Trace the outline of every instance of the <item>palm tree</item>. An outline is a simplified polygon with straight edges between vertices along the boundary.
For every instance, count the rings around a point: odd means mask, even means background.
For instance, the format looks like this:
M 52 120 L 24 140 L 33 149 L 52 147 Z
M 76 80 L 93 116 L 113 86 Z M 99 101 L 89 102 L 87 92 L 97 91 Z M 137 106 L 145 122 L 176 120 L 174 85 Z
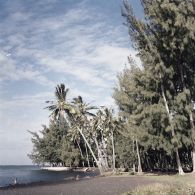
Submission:
M 87 141 L 87 134 L 86 136 L 88 129 L 89 125 L 88 116 L 92 117 L 96 116 L 92 113 L 91 114 L 91 110 L 97 109 L 96 107 L 92 106 L 89 104 L 83 102 L 83 98 L 81 96 L 77 96 L 79 97 L 73 98 L 72 104 L 76 112 L 75 113 L 76 120 L 80 122 L 79 126 L 82 127 L 82 133 L 85 133 L 85 137 Z M 87 158 L 88 166 L 90 166 L 89 164 L 89 160 L 87 146 L 86 142 L 85 140 L 85 145 Z M 75 134 L 80 141 L 80 139 L 79 134 Z M 72 132 L 73 134 L 75 133 L 73 132 Z
M 46 108 L 53 112 L 52 113 L 51 116 L 60 120 L 65 118 L 69 125 L 70 129 L 75 129 L 79 132 L 90 151 L 99 169 L 101 174 L 102 174 L 102 167 L 95 155 L 94 151 L 93 151 L 91 146 L 86 137 L 84 131 L 86 127 L 87 130 L 90 123 L 89 122 L 88 116 L 93 117 L 96 115 L 90 112 L 90 111 L 94 109 L 96 109 L 96 107 L 90 105 L 83 102 L 83 100 L 81 96 L 77 96 L 79 97 L 73 99 L 72 103 L 68 103 L 66 100 L 66 96 L 69 89 L 65 89 L 65 84 L 60 84 L 62 85 L 57 85 L 55 93 L 57 101 L 57 102 L 52 101 L 48 101 L 46 102 L 52 104 Z
M 84 103 L 82 98 L 81 96 L 77 96 L 79 97 L 73 99 L 71 106 L 72 107 L 68 110 L 67 114 L 69 118 L 70 123 L 72 127 L 76 128 L 81 135 L 88 148 L 92 155 L 100 171 L 100 174 L 104 173 L 103 172 L 102 166 L 98 159 L 97 159 L 93 150 L 88 140 L 87 139 L 86 132 L 83 131 L 91 129 L 90 128 L 91 123 L 90 122 L 90 118 L 88 117 L 93 117 L 96 115 L 90 112 L 90 111 L 97 108 L 88 104 Z
M 82 161 L 82 165 L 84 168 L 84 157 L 83 152 L 81 146 L 81 139 L 80 134 L 74 126 L 72 127 L 70 127 L 68 133 L 68 135 L 66 136 L 70 137 L 71 141 L 77 144 L 77 145 L 79 149 Z
M 113 160 L 112 164 L 113 170 L 114 172 L 116 168 L 115 157 L 116 159 L 115 154 L 115 150 L 114 137 L 114 133 L 116 133 L 116 132 L 120 127 L 121 129 L 120 124 L 121 124 L 113 115 L 113 109 L 109 109 L 105 107 L 104 110 L 104 123 L 105 129 L 107 129 L 111 138 L 112 148 L 112 162 Z
M 106 140 L 108 137 L 108 130 L 105 122 L 106 118 L 105 113 L 105 107 L 101 107 L 98 111 L 95 118 L 94 119 L 94 131 L 96 134 L 95 138 L 96 144 L 98 147 L 98 154 L 100 159 L 103 166 L 107 171 L 108 167 L 109 169 L 108 162 L 107 145 Z M 100 139 L 97 139 L 98 138 Z
M 57 85 L 55 92 L 56 101 L 47 101 L 45 102 L 51 104 L 45 108 L 51 111 L 52 111 L 51 116 L 55 117 L 53 118 L 55 119 L 59 119 L 57 120 L 62 121 L 62 118 L 63 120 L 65 116 L 65 112 L 69 112 L 70 106 L 67 102 L 66 100 L 67 96 L 67 94 L 69 90 L 68 88 L 66 89 L 64 84 L 59 84 L 61 85 Z
M 81 116 L 85 118 L 88 116 L 94 117 L 96 115 L 94 114 L 90 111 L 97 109 L 97 107 L 93 106 L 91 106 L 91 105 L 84 102 L 83 103 L 83 98 L 80 96 L 79 96 L 75 98 L 74 97 L 72 103 L 74 108 L 76 108 L 77 112 L 77 116 L 78 114 L 81 118 Z

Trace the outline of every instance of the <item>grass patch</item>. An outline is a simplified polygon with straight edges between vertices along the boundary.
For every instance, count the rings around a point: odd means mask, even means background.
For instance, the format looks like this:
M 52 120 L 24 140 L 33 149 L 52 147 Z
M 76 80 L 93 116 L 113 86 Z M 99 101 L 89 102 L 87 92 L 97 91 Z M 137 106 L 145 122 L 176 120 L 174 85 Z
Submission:
M 179 176 L 178 174 L 172 175 L 155 175 L 145 176 L 146 178 L 151 179 L 154 181 L 161 182 L 174 185 L 181 185 L 185 184 L 190 186 L 195 189 L 195 174 L 188 173 L 183 176 Z
M 195 195 L 195 174 L 189 173 L 188 173 L 183 176 L 179 176 L 178 174 L 170 175 L 159 173 L 160 174 L 144 174 L 142 177 L 153 181 L 157 183 L 155 184 L 154 184 L 146 186 L 140 186 L 134 190 L 123 194 L 126 195 Z
M 122 195 L 195 195 L 195 192 L 192 187 L 188 186 L 178 185 L 175 184 L 171 185 L 158 183 L 156 184 L 145 186 L 141 186 L 130 192 L 125 193 Z

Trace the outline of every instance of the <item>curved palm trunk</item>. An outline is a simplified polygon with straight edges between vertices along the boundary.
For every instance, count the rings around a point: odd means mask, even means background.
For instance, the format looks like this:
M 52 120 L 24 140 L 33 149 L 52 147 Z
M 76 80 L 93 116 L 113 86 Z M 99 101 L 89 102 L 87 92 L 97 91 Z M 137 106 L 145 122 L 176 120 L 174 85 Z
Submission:
M 100 171 L 101 176 L 103 174 L 103 170 L 101 165 L 99 161 L 97 159 L 89 143 L 86 138 L 81 129 L 77 127 L 77 128 L 79 132 L 83 138 L 92 155 Z
M 100 149 L 98 143 L 97 139 L 98 138 L 94 137 L 94 140 L 97 148 L 99 160 L 99 162 L 104 172 L 105 170 L 106 172 L 107 168 L 105 162 Z

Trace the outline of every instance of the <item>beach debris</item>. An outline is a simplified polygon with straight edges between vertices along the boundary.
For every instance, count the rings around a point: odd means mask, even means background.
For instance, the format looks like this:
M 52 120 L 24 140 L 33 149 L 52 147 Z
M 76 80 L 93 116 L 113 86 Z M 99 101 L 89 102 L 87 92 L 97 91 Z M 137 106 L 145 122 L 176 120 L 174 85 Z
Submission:
M 70 167 L 41 167 L 41 170 L 54 171 L 68 171 L 73 169 Z
M 17 178 L 14 178 L 13 185 L 16 185 L 17 183 Z
M 89 168 L 86 168 L 85 167 L 84 172 L 88 172 L 89 170 Z
M 77 175 L 75 179 L 75 180 L 79 180 L 79 175 Z

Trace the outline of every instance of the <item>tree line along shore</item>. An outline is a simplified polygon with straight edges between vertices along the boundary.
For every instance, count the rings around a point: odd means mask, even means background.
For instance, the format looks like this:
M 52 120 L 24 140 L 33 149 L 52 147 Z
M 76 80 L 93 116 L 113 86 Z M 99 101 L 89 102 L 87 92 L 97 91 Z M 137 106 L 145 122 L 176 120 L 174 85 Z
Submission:
M 105 106 L 98 107 L 86 103 L 81 96 L 76 97 L 71 100 L 67 100 L 68 90 L 63 84 L 56 85 L 55 94 L 56 99 L 53 101 L 46 101 L 47 105 L 46 109 L 50 110 L 50 122 L 48 126 L 44 126 L 40 132 L 30 132 L 32 136 L 33 150 L 29 156 L 36 164 L 50 164 L 53 166 L 66 166 L 70 167 L 79 166 L 97 166 L 102 174 L 109 170 L 115 171 L 119 168 L 129 171 L 141 173 L 145 171 L 155 172 L 156 171 L 166 171 L 177 172 L 182 175 L 186 172 L 195 172 L 195 57 L 195 0 L 141 0 L 145 16 L 142 20 L 137 18 L 128 0 L 123 0 L 122 13 L 126 24 L 132 44 L 143 64 L 137 65 L 135 61 L 129 55 L 128 60 L 129 64 L 117 75 L 117 83 L 113 90 L 113 97 L 118 108 L 114 113 L 113 108 L 109 108 Z

